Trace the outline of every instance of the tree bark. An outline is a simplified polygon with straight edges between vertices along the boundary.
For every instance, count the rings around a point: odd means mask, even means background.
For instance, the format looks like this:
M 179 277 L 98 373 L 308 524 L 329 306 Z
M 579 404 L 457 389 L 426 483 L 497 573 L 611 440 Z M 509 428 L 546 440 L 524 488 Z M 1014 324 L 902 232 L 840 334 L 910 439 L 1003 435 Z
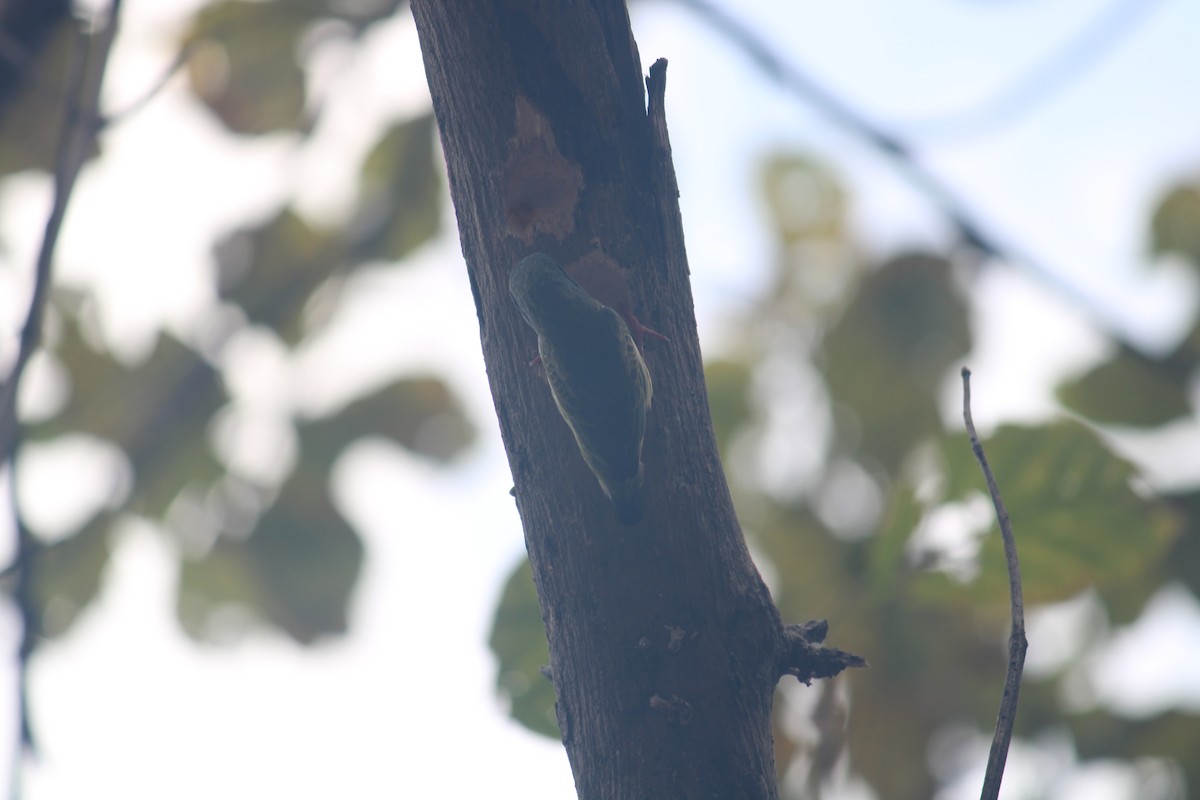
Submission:
M 711 426 L 662 100 L 665 61 L 651 70 L 649 111 L 626 8 L 620 0 L 412 0 L 480 328 L 483 350 L 549 642 L 558 718 L 580 799 L 777 798 L 769 718 L 775 685 L 794 646 L 749 555 L 732 506 Z M 671 339 L 645 345 L 654 391 L 645 442 L 646 514 L 638 525 L 623 527 L 586 466 L 538 371 L 528 366 L 537 344 L 507 293 L 507 276 L 518 260 L 535 251 L 548 252 L 607 304 L 626 309 Z

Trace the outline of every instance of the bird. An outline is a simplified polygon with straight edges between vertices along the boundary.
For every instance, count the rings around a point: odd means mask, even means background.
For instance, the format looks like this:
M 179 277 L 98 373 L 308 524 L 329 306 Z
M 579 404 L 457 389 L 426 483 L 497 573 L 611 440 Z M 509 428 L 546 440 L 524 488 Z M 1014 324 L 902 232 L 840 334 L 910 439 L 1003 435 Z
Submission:
M 633 526 L 644 514 L 644 470 L 641 459 L 647 416 L 651 406 L 653 390 L 650 374 L 639 347 L 620 313 L 595 299 L 563 270 L 556 260 L 543 253 L 535 253 L 518 262 L 509 275 L 509 291 L 526 322 L 537 334 L 538 352 L 555 404 L 572 432 L 583 459 L 614 506 L 618 521 Z

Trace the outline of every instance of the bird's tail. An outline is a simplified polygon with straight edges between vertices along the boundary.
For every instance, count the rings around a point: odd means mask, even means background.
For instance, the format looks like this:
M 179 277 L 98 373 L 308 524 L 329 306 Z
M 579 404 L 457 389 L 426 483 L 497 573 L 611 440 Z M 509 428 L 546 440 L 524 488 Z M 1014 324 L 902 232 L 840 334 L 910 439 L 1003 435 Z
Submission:
M 640 464 L 637 475 L 633 478 L 603 487 L 613 503 L 617 518 L 623 524 L 628 526 L 635 524 L 641 520 L 644 514 L 643 483 L 643 471 Z

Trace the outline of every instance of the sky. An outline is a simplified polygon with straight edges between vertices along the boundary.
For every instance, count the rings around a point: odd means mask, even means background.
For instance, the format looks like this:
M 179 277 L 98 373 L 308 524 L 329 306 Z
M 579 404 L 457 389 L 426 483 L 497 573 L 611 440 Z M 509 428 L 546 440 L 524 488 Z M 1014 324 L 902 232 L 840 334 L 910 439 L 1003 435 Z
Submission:
M 242 341 L 228 362 L 234 394 L 258 410 L 326 410 L 397 370 L 434 369 L 449 376 L 482 433 L 465 461 L 446 471 L 380 442 L 361 442 L 337 465 L 335 496 L 367 540 L 366 568 L 355 596 L 350 636 L 305 650 L 270 632 L 256 633 L 232 649 L 197 646 L 182 634 L 173 616 L 175 554 L 147 523 L 126 525 L 100 597 L 67 637 L 43 646 L 32 666 L 31 688 L 42 756 L 25 767 L 26 798 L 46 800 L 119 792 L 123 798 L 497 796 L 541 800 L 574 796 L 563 748 L 506 721 L 485 639 L 501 584 L 522 553 L 521 532 L 485 379 L 473 306 L 454 229 L 447 229 L 403 270 L 370 272 L 355 281 L 328 332 L 293 360 L 264 338 Z M 1154 348 L 1168 345 L 1197 302 L 1197 281 L 1178 265 L 1146 260 L 1145 221 L 1164 185 L 1200 170 L 1200 105 L 1195 104 L 1200 4 L 1163 0 L 1103 58 L 1026 114 L 977 134 L 936 134 L 931 122 L 976 107 L 1059 47 L 1099 11 L 1094 0 L 1025 1 L 939 0 L 778 3 L 724 2 L 776 48 L 870 118 L 911 136 L 921 159 L 1003 235 L 1037 257 L 1048 276 L 1015 266 L 989 270 L 976 296 L 979 347 L 972 355 L 976 419 L 984 430 L 1002 421 L 1043 419 L 1054 413 L 1050 379 L 1104 356 L 1094 319 Z M 159 325 L 189 335 L 210 301 L 210 242 L 249 217 L 268 215 L 287 197 L 318 221 L 348 214 L 358 161 L 384 122 L 429 106 L 412 19 L 405 14 L 371 32 L 362 51 L 319 51 L 313 74 L 330 99 L 328 119 L 303 149 L 285 135 L 232 143 L 189 97 L 181 78 L 104 141 L 104 157 L 84 170 L 61 243 L 58 277 L 95 292 L 105 337 L 127 358 L 144 352 Z M 946 223 L 877 154 L 820 114 L 766 82 L 747 59 L 672 1 L 647 0 L 632 11 L 644 68 L 659 56 L 670 59 L 667 105 L 703 348 L 718 353 L 739 310 L 760 288 L 773 254 L 756 183 L 758 165 L 769 152 L 799 149 L 827 157 L 850 187 L 857 237 L 875 254 L 947 240 Z M 1107 701 L 1138 711 L 1178 702 L 1200 707 L 1200 689 L 1181 672 L 1155 677 L 1160 696 L 1135 696 L 1114 677 L 1145 641 L 1200 642 L 1200 611 L 1189 597 L 1169 593 L 1157 598 L 1146 626 L 1129 631 L 1093 668 Z M 196 1 L 128 0 L 105 97 L 115 108 L 140 95 L 174 57 L 179 33 Z M 45 530 L 69 530 L 72 517 L 114 491 L 106 454 L 69 448 L 46 453 L 20 491 Z M 31 264 L 50 197 L 47 180 L 22 175 L 0 187 L 0 234 L 10 249 L 1 255 L 0 325 L 15 331 L 29 290 L 21 271 Z M 1058 744 L 1017 752 L 1010 762 L 1013 787 L 1037 772 L 1036 757 L 1071 761 Z M 1056 797 L 1102 797 L 1094 783 L 1117 788 L 1123 778 L 1090 773 L 1065 776 Z M 1061 619 L 1034 620 L 1031 653 L 1062 630 Z M 1173 431 L 1179 452 L 1200 452 L 1200 431 Z M 11 720 L 11 668 L 0 681 L 0 720 Z M 29 391 L 34 400 L 54 397 L 55 379 L 43 374 Z M 1177 661 L 1200 675 L 1200 652 L 1181 643 Z M 18 634 L 10 612 L 0 619 L 0 633 L 15 644 Z M 1089 297 L 1092 322 L 1062 297 Z M 62 498 L 63 476 L 70 474 L 82 497 Z M 10 752 L 14 730 L 0 731 L 0 753 Z M 1126 443 L 1153 457 L 1156 442 Z M 947 383 L 948 417 L 958 399 Z

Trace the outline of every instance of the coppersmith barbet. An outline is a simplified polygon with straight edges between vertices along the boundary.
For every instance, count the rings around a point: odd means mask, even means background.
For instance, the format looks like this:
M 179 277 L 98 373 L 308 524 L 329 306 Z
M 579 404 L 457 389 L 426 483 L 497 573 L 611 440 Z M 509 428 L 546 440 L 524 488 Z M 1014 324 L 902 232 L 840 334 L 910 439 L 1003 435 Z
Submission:
M 652 400 L 652 384 L 648 369 L 624 319 L 615 310 L 599 302 L 564 272 L 557 262 L 543 253 L 534 253 L 518 263 L 509 276 L 509 290 L 526 321 L 537 333 L 538 351 L 554 401 L 574 435 L 583 458 L 614 505 L 618 520 L 627 525 L 637 522 L 643 514 L 641 455 L 647 415 Z

